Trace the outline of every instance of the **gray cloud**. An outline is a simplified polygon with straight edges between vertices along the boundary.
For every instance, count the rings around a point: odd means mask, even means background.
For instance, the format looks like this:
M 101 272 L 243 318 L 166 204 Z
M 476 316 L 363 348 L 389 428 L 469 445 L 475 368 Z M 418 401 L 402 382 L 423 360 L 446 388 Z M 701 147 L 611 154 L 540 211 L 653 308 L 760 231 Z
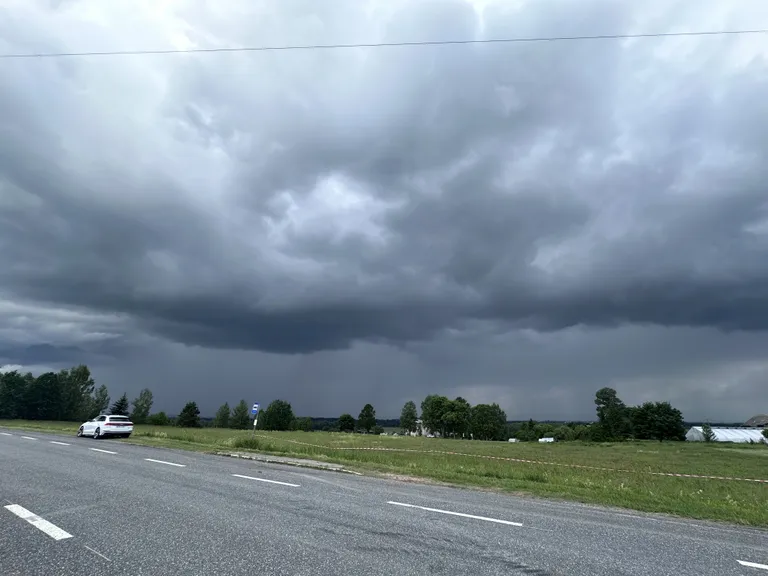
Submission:
M 159 347 L 175 350 L 160 384 L 181 392 L 180 379 L 214 408 L 208 380 L 179 366 L 200 355 L 217 368 L 230 362 L 229 378 L 260 371 L 307 409 L 335 410 L 335 399 L 377 394 L 381 407 L 392 414 L 409 391 L 460 390 L 467 396 L 508 398 L 510 412 L 528 390 L 527 411 L 560 414 L 600 386 L 614 383 L 630 397 L 645 398 L 641 389 L 664 391 L 701 415 L 706 399 L 684 400 L 704 365 L 721 379 L 725 366 L 760 363 L 768 318 L 766 151 L 768 68 L 763 47 L 751 37 L 702 38 L 169 56 L 0 61 L 0 304 L 0 317 L 14 330 L 0 330 L 0 363 L 29 365 L 88 360 L 117 382 Z M 757 1 L 733 10 L 716 2 L 633 5 L 604 0 L 578 3 L 490 2 L 483 10 L 463 0 L 376 4 L 373 12 L 360 2 L 247 4 L 225 14 L 200 1 L 161 11 L 89 2 L 18 2 L 0 18 L 0 52 L 98 50 L 179 45 L 273 45 L 485 37 L 567 35 L 748 27 L 768 21 L 768 9 Z M 527 334 L 534 334 L 544 345 L 506 365 L 498 337 L 527 350 Z M 649 350 L 661 339 L 679 363 L 648 372 Z M 734 414 L 749 409 L 759 388 L 733 384 Z M 623 362 L 600 364 L 593 355 L 616 342 L 627 346 L 611 354 Z M 560 342 L 563 334 L 582 343 L 577 367 Z M 370 376 L 384 362 L 397 365 L 389 380 Z M 726 353 L 697 354 L 698 347 L 716 340 Z M 320 375 L 327 399 L 309 390 Z M 251 356 L 275 369 L 248 367 Z M 586 398 L 577 417 L 593 411 Z

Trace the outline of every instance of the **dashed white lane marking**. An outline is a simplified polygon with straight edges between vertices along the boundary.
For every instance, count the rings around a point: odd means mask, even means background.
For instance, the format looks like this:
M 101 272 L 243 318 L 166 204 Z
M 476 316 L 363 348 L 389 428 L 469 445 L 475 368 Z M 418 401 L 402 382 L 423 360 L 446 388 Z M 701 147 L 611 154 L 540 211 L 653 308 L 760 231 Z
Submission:
M 8 436 L 12 436 L 12 434 L 10 433 L 4 432 L 0 432 L 0 435 Z
M 439 509 L 420 506 L 411 504 L 389 501 L 388 504 L 404 507 L 417 509 L 426 511 L 456 516 L 507 525 L 520 527 L 524 526 L 521 523 L 498 519 L 474 515 Z
M 26 436 L 21 436 L 21 438 L 29 440 L 36 440 L 37 438 Z
M 115 455 L 118 453 L 116 452 L 102 449 L 94 448 L 89 448 L 90 450 L 98 452 L 110 454 Z
M 67 446 L 71 445 L 68 443 L 56 441 L 50 441 L 51 444 L 66 446 Z
M 186 465 L 169 462 L 158 460 L 147 458 L 143 459 L 146 461 L 158 463 L 178 467 L 186 467 Z
M 90 547 L 86 545 L 84 545 L 84 547 L 93 553 L 99 556 L 109 562 L 111 562 L 111 560 L 104 555 Z
M 4 507 L 9 511 L 28 522 L 55 540 L 60 540 L 73 537 L 72 535 L 51 523 L 36 515 L 24 508 L 18 505 L 13 504 Z
M 248 476 L 244 475 L 236 474 L 232 474 L 232 476 L 240 478 L 246 479 L 268 483 L 282 485 L 292 487 L 300 487 L 300 485 L 296 484 L 278 481 L 270 480 L 262 478 Z
M 768 570 L 768 565 L 761 564 L 750 562 L 749 562 L 738 560 L 738 563 L 743 566 L 753 568 L 765 570 Z

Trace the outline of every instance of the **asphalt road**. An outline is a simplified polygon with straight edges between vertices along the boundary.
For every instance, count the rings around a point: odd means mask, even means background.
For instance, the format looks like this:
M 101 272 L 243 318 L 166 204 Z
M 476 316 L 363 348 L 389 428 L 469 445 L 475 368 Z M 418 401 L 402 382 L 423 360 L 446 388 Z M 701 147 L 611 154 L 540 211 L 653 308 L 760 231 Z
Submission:
M 279 466 L 201 454 L 129 445 L 124 443 L 0 429 L 0 575 L 17 575 L 242 575 L 451 575 L 619 576 L 624 575 L 768 576 L 768 532 L 550 501 Z

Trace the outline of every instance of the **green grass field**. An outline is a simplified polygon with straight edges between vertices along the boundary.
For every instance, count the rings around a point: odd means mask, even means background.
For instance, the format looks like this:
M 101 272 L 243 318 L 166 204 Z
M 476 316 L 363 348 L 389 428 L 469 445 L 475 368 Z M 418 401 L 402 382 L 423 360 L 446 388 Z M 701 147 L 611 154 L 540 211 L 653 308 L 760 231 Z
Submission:
M 250 432 L 221 429 L 183 429 L 168 427 L 137 426 L 130 443 L 205 451 L 254 451 L 344 464 L 355 470 L 433 480 L 461 485 L 671 514 L 692 518 L 726 521 L 739 524 L 768 527 L 768 483 L 659 476 L 650 473 L 669 473 L 762 479 L 768 479 L 768 447 L 764 445 L 638 442 L 591 444 L 577 442 L 552 444 L 486 442 L 314 432 L 258 432 L 255 438 Z M 77 423 L 0 421 L 0 426 L 52 431 L 75 434 Z M 536 463 L 495 460 L 490 457 L 539 461 Z M 573 465 L 607 469 L 577 468 Z

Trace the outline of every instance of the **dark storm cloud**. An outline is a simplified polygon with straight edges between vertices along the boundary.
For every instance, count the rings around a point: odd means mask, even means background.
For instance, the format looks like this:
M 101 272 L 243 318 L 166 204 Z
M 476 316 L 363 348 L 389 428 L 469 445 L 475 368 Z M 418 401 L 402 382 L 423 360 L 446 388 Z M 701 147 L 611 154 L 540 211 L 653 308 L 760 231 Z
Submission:
M 705 339 L 710 330 L 755 332 L 756 342 L 768 326 L 768 68 L 763 49 L 748 38 L 544 43 L 93 59 L 7 61 L 0 62 L 0 302 L 25 302 L 25 310 L 0 307 L 0 349 L 8 351 L 7 363 L 45 364 L 55 349 L 114 359 L 139 354 L 146 335 L 219 351 L 230 359 L 230 349 L 297 355 L 285 362 L 318 362 L 331 378 L 345 349 L 375 364 L 373 346 L 384 358 L 415 353 L 443 358 L 455 333 L 468 335 L 467 372 L 453 379 L 440 370 L 402 360 L 402 372 L 392 374 L 405 388 L 409 370 L 453 389 L 467 387 L 473 371 L 495 391 L 510 368 L 497 359 L 475 360 L 498 368 L 481 370 L 472 359 L 493 338 L 512 338 L 527 329 L 548 333 L 545 350 L 569 357 L 559 345 L 560 332 L 573 333 L 599 347 L 599 338 L 643 326 L 643 335 L 673 327 L 677 334 Z M 481 18 L 470 3 L 460 1 L 381 3 L 373 11 L 361 1 L 247 3 L 218 12 L 213 3 L 190 2 L 175 17 L 171 10 L 94 2 L 14 2 L 0 19 L 0 52 L 168 47 L 183 36 L 203 47 L 546 36 L 753 27 L 763 17 L 768 22 L 766 6 L 754 1 L 748 8 L 730 9 L 713 0 L 694 9 L 682 2 L 490 2 Z M 622 382 L 634 379 L 644 370 L 626 360 L 626 374 L 616 365 L 594 370 L 595 360 L 568 382 L 543 368 L 521 377 L 531 387 L 551 386 L 555 395 L 605 383 L 621 371 Z M 292 378 L 292 369 L 276 360 L 275 378 Z M 58 309 L 79 311 L 53 320 Z
M 239 231 L 217 228 L 207 212 L 185 204 L 181 184 L 154 166 L 139 177 L 96 156 L 86 172 L 68 165 L 66 136 L 54 132 L 20 88 L 40 86 L 21 66 L 10 64 L 25 81 L 4 96 L 3 176 L 12 199 L 27 193 L 38 199 L 35 211 L 22 204 L 5 211 L 4 218 L 19 260 L 37 265 L 3 271 L 3 285 L 26 297 L 130 314 L 161 335 L 193 344 L 293 352 L 341 348 L 358 339 L 395 342 L 421 339 L 473 317 L 550 330 L 576 325 L 615 325 L 630 322 L 762 330 L 768 325 L 765 269 L 753 265 L 766 256 L 765 243 L 743 231 L 762 204 L 762 150 L 722 120 L 715 126 L 700 119 L 756 115 L 764 105 L 742 96 L 761 92 L 766 68 L 753 63 L 751 75 L 736 76 L 715 103 L 702 80 L 697 91 L 657 103 L 641 122 L 621 116 L 634 111 L 617 93 L 627 84 L 643 87 L 625 68 L 648 48 L 582 43 L 512 47 L 491 46 L 369 52 L 363 65 L 341 56 L 353 69 L 318 81 L 315 93 L 294 101 L 277 100 L 277 89 L 251 85 L 271 110 L 268 118 L 232 95 L 232 80 L 212 82 L 208 75 L 221 62 L 198 59 L 173 70 L 176 103 L 166 109 L 207 147 L 217 145 L 232 153 L 239 133 L 246 131 L 260 144 L 235 154 L 230 173 L 237 185 L 231 198 L 250 216 L 250 228 Z M 259 209 L 276 221 L 289 215 L 270 203 L 287 192 L 299 203 L 316 190 L 319 179 L 343 174 L 349 187 L 391 203 L 374 218 L 390 237 L 376 250 L 359 237 L 342 238 L 330 227 L 314 233 L 297 226 L 288 231 L 282 253 L 334 267 L 332 275 L 321 269 L 308 278 L 306 290 L 275 306 L 267 302 L 290 278 L 256 246 L 248 253 L 235 236 L 222 243 L 221 235 L 253 234 L 256 242 L 268 242 Z M 386 37 L 474 37 L 480 23 L 470 5 L 458 2 L 413 5 L 394 14 Z M 564 246 L 589 232 L 602 209 L 595 198 L 628 205 L 627 237 L 587 247 L 572 257 L 587 261 L 575 277 L 531 265 L 544 244 Z M 570 13 L 581 32 L 626 31 L 631 13 L 614 2 L 595 2 Z M 542 33 L 573 21 L 565 12 L 559 25 L 531 6 L 521 12 L 497 9 L 487 19 L 486 37 L 500 36 L 507 20 L 523 33 Z M 611 168 L 591 172 L 582 166 L 586 154 L 605 161 L 618 153 L 617 141 L 629 134 L 640 157 L 618 159 Z M 711 166 L 701 159 L 714 147 L 736 149 L 737 159 L 727 166 Z M 172 277 L 146 259 L 154 249 L 167 252 L 179 271 Z M 264 156 L 264 143 L 281 150 Z M 692 197 L 675 200 L 675 187 Z M 130 203 L 140 186 L 142 202 Z M 285 64 L 271 59 L 266 71 Z M 283 77 L 281 84 L 289 94 L 293 86 Z
M 84 351 L 78 347 L 72 346 L 65 346 L 59 347 L 48 344 L 35 344 L 37 345 L 25 346 L 16 348 L 6 347 L 0 348 L 0 365 L 10 364 L 11 365 L 33 365 L 66 363 L 79 356 L 84 356 Z

